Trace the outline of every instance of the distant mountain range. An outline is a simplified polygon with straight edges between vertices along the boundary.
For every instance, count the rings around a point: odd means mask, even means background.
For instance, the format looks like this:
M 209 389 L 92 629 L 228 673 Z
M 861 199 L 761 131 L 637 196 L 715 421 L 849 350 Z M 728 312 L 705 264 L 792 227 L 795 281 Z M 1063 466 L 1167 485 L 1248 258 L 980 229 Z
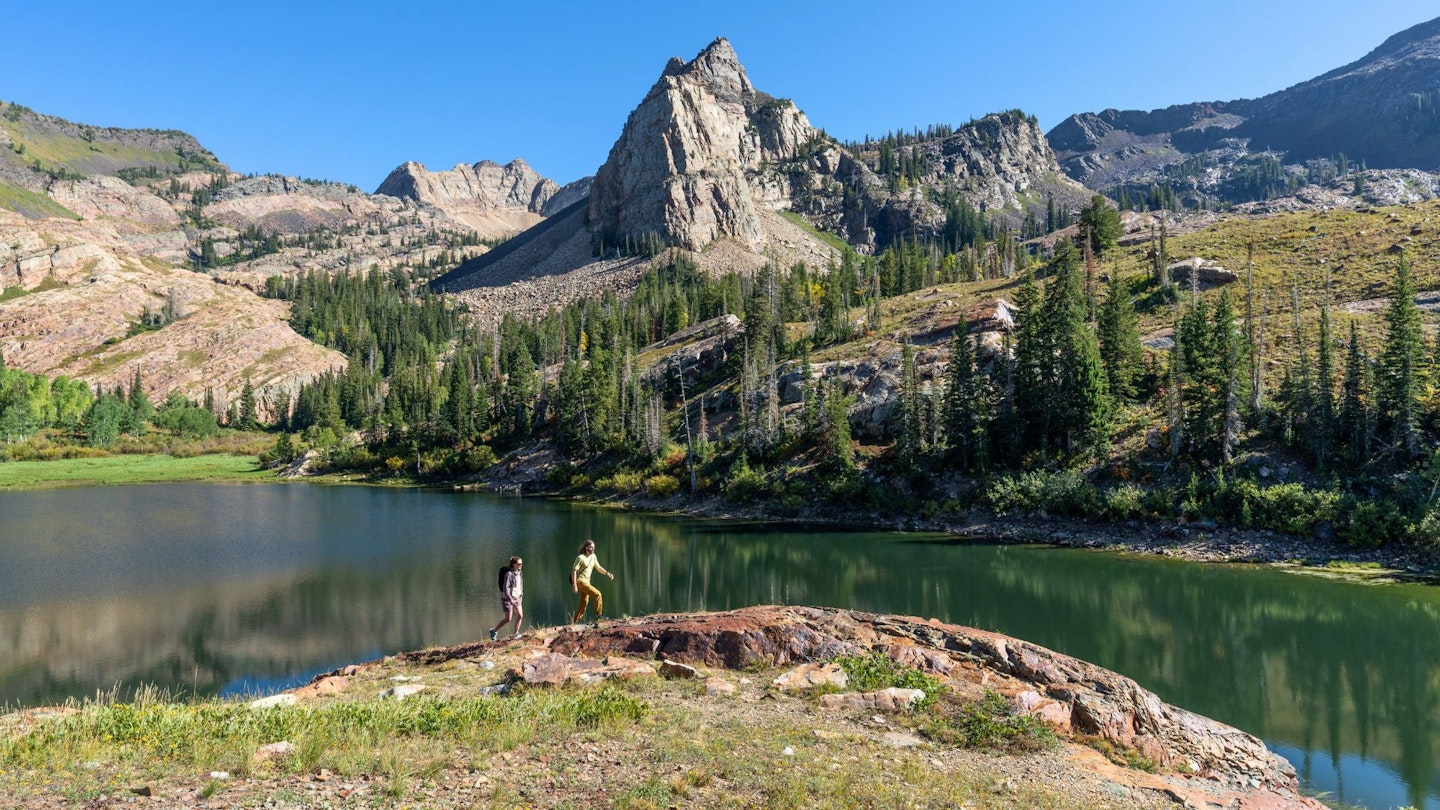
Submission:
M 1046 134 L 1067 174 L 1093 188 L 1108 190 L 1168 182 L 1195 195 L 1194 203 L 1209 195 L 1216 201 L 1238 202 L 1254 196 L 1255 188 L 1236 187 L 1237 176 L 1255 175 L 1261 153 L 1286 165 L 1325 173 L 1315 162 L 1326 162 L 1342 174 L 1353 168 L 1440 170 L 1440 18 L 1397 33 L 1360 60 L 1310 80 L 1260 98 L 1183 104 L 1152 111 L 1114 110 L 1073 115 Z

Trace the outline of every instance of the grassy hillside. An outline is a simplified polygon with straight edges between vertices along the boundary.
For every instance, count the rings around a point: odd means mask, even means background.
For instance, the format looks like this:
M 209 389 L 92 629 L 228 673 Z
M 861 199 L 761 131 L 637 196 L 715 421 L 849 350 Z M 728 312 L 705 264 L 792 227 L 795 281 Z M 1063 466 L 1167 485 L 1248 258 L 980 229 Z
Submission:
M 34 219 L 52 217 L 79 219 L 79 216 L 47 195 L 0 181 L 0 209 L 14 211 L 28 218 Z
M 51 202 L 41 201 L 39 191 L 26 191 L 21 185 L 37 190 L 48 180 L 73 179 L 95 174 L 117 175 L 129 170 L 161 175 L 193 170 L 214 170 L 222 165 L 191 136 L 180 131 L 97 127 L 39 114 L 22 105 L 0 102 L 0 173 L 9 179 L 9 186 L 0 186 L 0 206 L 32 218 L 73 215 Z

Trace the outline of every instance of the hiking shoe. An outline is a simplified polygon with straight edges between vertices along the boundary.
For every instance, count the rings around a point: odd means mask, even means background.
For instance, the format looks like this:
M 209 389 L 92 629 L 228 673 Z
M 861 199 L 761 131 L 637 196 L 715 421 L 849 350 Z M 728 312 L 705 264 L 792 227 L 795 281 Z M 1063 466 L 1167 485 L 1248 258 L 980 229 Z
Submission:
M 496 630 L 492 629 L 489 632 L 490 640 L 493 642 L 498 640 L 498 634 Z

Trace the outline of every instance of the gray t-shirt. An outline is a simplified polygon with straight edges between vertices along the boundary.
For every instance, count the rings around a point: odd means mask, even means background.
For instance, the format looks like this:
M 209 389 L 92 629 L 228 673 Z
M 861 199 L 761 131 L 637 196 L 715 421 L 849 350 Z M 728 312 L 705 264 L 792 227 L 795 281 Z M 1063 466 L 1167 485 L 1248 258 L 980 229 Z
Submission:
M 502 589 L 502 596 L 518 602 L 523 598 L 523 572 L 512 568 L 505 571 Z

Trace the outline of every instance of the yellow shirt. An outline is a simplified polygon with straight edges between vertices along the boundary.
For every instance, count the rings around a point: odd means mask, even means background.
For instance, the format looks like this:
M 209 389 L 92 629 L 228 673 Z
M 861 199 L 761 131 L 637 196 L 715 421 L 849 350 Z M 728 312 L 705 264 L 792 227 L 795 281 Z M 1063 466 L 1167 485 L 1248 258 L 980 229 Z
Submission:
M 598 565 L 597 556 L 593 553 L 589 555 L 578 555 L 571 569 L 575 574 L 576 581 L 580 583 L 590 584 L 590 578 L 594 568 Z

